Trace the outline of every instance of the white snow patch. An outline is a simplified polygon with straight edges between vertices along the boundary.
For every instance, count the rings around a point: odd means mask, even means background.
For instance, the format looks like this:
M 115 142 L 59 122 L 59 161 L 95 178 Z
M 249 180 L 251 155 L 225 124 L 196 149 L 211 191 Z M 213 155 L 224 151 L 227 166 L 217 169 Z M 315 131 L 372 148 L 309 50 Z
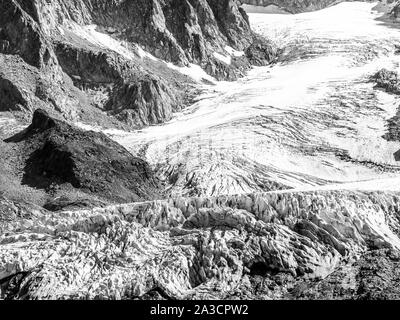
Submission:
M 228 65 L 232 64 L 231 63 L 231 56 L 225 56 L 216 52 L 213 53 L 213 54 L 215 58 L 219 60 Z
M 60 27 L 58 26 L 57 28 L 59 32 L 63 35 L 65 35 L 65 34 L 64 30 Z
M 217 83 L 216 79 L 209 75 L 198 65 L 194 64 L 190 64 L 189 67 L 179 67 L 171 63 L 166 63 L 168 67 L 174 70 L 176 70 L 183 74 L 188 76 L 194 80 L 198 82 L 203 82 L 201 81 L 206 80 L 212 83 Z
M 137 46 L 136 48 L 139 55 L 142 59 L 146 58 L 150 59 L 154 61 L 159 61 L 159 59 L 155 57 L 151 54 L 146 51 L 138 45 Z
M 113 51 L 121 55 L 130 60 L 138 57 L 131 51 L 130 51 L 122 41 L 119 41 L 104 33 L 96 31 L 97 25 L 91 25 L 81 26 L 75 23 L 70 23 L 69 28 L 72 32 L 91 43 L 103 48 Z

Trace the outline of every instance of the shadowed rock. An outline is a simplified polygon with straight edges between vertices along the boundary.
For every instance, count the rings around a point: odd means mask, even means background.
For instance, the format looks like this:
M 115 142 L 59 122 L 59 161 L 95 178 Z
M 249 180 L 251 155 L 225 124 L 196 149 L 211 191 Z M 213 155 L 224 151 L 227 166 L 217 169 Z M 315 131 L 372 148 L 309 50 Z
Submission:
M 55 184 L 59 185 L 67 183 L 90 194 L 95 194 L 108 201 L 125 202 L 157 198 L 160 194 L 160 188 L 148 164 L 144 161 L 131 155 L 127 150 L 101 133 L 93 132 L 85 132 L 63 122 L 50 117 L 44 110 L 36 110 L 33 117 L 32 123 L 26 130 L 7 140 L 22 146 L 24 150 L 28 155 L 24 172 L 23 183 L 33 187 L 46 189 Z

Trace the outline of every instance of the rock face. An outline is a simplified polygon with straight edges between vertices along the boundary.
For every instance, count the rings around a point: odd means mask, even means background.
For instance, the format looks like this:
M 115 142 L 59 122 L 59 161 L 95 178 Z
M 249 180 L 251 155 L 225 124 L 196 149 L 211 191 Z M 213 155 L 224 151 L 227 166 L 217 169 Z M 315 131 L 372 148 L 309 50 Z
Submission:
M 35 188 L 48 189 L 55 186 L 67 184 L 77 189 L 111 202 L 124 202 L 146 200 L 160 197 L 160 188 L 148 164 L 144 161 L 131 155 L 127 150 L 101 133 L 81 131 L 61 121 L 49 117 L 45 111 L 39 109 L 34 112 L 32 124 L 24 131 L 5 141 L 15 143 L 27 157 L 24 170 L 23 183 Z
M 170 120 L 173 113 L 180 110 L 190 95 L 195 82 L 163 61 L 187 68 L 194 64 L 200 65 L 204 70 L 217 79 L 232 80 L 244 75 L 251 62 L 244 53 L 253 43 L 255 36 L 250 28 L 247 16 L 236 0 L 151 0 L 119 1 L 97 0 L 67 1 L 22 0 L 5 0 L 0 3 L 0 88 L 2 93 L 0 100 L 0 110 L 18 112 L 27 119 L 37 106 L 68 120 L 88 122 L 110 127 L 121 126 L 135 128 Z M 261 62 L 265 64 L 274 60 L 274 51 L 271 46 Z M 21 87 L 30 87 L 25 92 Z M 14 70 L 24 70 L 21 74 Z M 266 40 L 265 47 L 270 46 Z
M 400 248 L 398 211 L 399 195 L 395 193 L 338 191 L 290 192 L 210 198 L 189 198 L 112 206 L 100 209 L 56 212 L 50 214 L 45 210 L 1 199 L 0 207 L 4 217 L 0 223 L 0 294 L 2 298 L 27 299 L 96 298 L 113 299 L 146 299 L 161 291 L 166 298 L 221 299 L 259 298 L 264 299 L 300 298 L 330 291 L 335 292 L 349 280 L 361 273 L 365 276 L 364 280 L 356 279 L 352 292 L 343 296 L 354 299 L 377 296 L 377 286 L 389 287 L 395 282 L 398 259 L 396 252 Z M 376 276 L 370 268 L 380 261 L 384 278 Z M 396 286 L 392 286 L 393 297 L 397 297 Z

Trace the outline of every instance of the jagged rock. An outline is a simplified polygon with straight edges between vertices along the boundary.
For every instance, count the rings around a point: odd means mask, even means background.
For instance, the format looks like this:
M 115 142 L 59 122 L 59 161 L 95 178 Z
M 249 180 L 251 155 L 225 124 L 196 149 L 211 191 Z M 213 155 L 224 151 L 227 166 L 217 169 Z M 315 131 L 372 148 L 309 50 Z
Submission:
M 114 28 L 118 30 L 120 37 L 131 42 L 139 43 L 148 51 L 161 59 L 182 64 L 190 62 L 201 63 L 212 57 L 213 50 L 222 49 L 227 45 L 231 45 L 242 51 L 251 43 L 252 33 L 244 11 L 239 8 L 236 0 L 175 0 L 161 1 L 157 0 L 149 1 L 140 0 L 134 1 L 104 1 L 83 0 L 80 10 L 76 10 L 75 4 L 70 2 L 64 3 L 56 1 L 56 3 L 51 5 L 55 17 L 62 21 L 70 19 L 79 24 L 96 24 L 106 29 Z
M 72 82 L 65 78 L 66 85 L 62 88 L 52 81 L 52 78 L 41 72 L 36 68 L 28 64 L 19 57 L 14 55 L 0 55 L 0 111 L 27 111 L 32 112 L 37 108 L 44 108 L 52 112 L 58 112 L 68 119 L 72 119 L 76 117 L 78 107 L 80 104 L 80 96 L 78 92 L 72 88 Z
M 49 117 L 45 111 L 39 109 L 34 112 L 32 123 L 26 130 L 7 140 L 7 142 L 19 144 L 27 154 L 26 165 L 24 171 L 23 183 L 36 188 L 48 188 L 54 185 L 69 184 L 74 188 L 83 190 L 88 193 L 96 194 L 106 200 L 121 202 L 156 198 L 159 193 L 158 185 L 148 164 L 144 161 L 131 155 L 127 150 L 110 139 L 102 133 L 86 132 L 73 127 L 61 121 Z
M 341 267 L 322 281 L 316 284 L 302 284 L 302 288 L 299 291 L 299 285 L 291 291 L 292 298 L 299 299 L 308 299 L 329 300 L 333 299 L 360 300 L 399 300 L 400 294 L 397 283 L 399 278 L 399 251 L 387 250 L 376 250 L 363 254 L 360 259 L 345 267 Z

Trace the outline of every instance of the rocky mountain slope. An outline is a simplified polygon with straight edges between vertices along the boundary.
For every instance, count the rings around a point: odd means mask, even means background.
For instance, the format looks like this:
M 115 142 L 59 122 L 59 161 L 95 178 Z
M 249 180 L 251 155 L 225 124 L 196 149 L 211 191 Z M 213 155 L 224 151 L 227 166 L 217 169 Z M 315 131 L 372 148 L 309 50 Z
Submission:
M 194 81 L 185 74 L 198 70 L 193 64 L 199 65 L 210 75 L 220 79 L 235 79 L 250 67 L 251 60 L 246 57 L 246 52 L 256 52 L 264 64 L 272 60 L 275 53 L 267 41 L 261 40 L 251 31 L 246 14 L 235 0 L 228 0 L 110 1 L 87 0 L 79 1 L 3 0 L 0 5 L 0 111 L 10 111 L 28 120 L 35 108 L 40 107 L 55 115 L 68 120 L 88 122 L 110 127 L 123 126 L 133 128 L 159 123 L 171 119 L 173 112 L 179 111 L 190 97 Z M 257 46 L 252 45 L 257 38 Z

